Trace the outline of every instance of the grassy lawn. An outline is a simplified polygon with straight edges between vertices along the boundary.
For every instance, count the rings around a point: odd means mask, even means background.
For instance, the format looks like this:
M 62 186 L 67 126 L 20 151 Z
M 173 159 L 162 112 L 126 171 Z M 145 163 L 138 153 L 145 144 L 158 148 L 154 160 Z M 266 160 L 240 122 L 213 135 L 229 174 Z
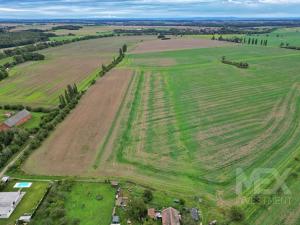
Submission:
M 112 210 L 114 203 L 115 191 L 110 185 L 101 183 L 87 183 L 79 182 L 74 184 L 65 204 L 66 204 L 67 216 L 69 218 L 79 218 L 82 225 L 93 225 L 98 224 L 105 225 L 109 225 L 111 221 Z M 97 197 L 102 197 L 104 198 L 101 200 L 97 200 Z
M 32 186 L 29 188 L 23 189 L 26 193 L 25 195 L 9 219 L 0 219 L 0 225 L 14 225 L 16 220 L 22 215 L 25 213 L 32 213 L 40 200 L 41 200 L 45 193 L 49 184 L 48 182 L 38 182 L 32 181 Z M 17 181 L 10 181 L 8 185 L 5 189 L 4 191 L 10 192 L 13 191 L 17 191 L 18 189 L 13 188 L 13 187 Z M 30 180 L 27 182 L 31 182 Z
M 39 127 L 39 124 L 41 120 L 41 117 L 45 114 L 43 113 L 35 112 L 31 112 L 32 116 L 32 118 L 28 121 L 25 123 L 21 125 L 21 127 L 30 129 Z

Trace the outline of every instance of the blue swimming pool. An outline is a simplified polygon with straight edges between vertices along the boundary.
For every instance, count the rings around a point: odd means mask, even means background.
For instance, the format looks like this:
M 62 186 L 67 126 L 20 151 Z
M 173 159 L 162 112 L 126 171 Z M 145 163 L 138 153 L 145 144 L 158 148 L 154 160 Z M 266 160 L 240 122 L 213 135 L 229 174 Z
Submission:
M 33 184 L 30 182 L 19 182 L 15 184 L 14 187 L 15 188 L 28 188 Z

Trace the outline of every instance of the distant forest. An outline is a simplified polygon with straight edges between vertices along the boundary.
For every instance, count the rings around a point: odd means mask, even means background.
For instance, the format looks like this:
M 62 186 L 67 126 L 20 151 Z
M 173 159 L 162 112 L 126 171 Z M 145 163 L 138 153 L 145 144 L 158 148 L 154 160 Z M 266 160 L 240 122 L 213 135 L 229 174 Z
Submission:
M 69 30 L 78 30 L 82 28 L 82 26 L 72 25 L 60 25 L 62 26 L 58 26 L 52 27 L 52 30 L 58 30 L 62 29 Z
M 55 34 L 45 33 L 38 30 L 25 30 L 27 31 L 22 31 L 10 32 L 4 31 L 0 32 L 0 48 L 6 48 L 20 46 L 24 45 L 31 44 L 42 41 L 48 41 L 50 36 L 55 36 Z

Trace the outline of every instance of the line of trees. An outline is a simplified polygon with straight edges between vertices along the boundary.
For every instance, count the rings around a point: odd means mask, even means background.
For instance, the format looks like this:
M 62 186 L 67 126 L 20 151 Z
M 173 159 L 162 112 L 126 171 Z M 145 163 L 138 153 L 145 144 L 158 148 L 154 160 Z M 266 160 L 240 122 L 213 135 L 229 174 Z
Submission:
M 77 84 L 72 84 L 74 85 L 68 85 L 66 91 L 65 89 L 64 96 L 62 93 L 59 97 L 59 103 L 60 101 L 59 108 L 63 108 L 67 105 L 71 103 L 74 99 L 77 99 L 79 94 L 80 94 L 76 85 Z
M 16 110 L 21 111 L 19 110 L 27 109 L 28 111 L 35 112 L 47 113 L 51 112 L 56 109 L 52 109 L 43 107 L 37 107 L 25 106 L 21 104 L 12 105 L 6 104 L 1 106 L 0 105 L 0 109 L 9 110 Z
M 238 43 L 242 43 L 243 39 L 239 37 L 236 37 L 224 38 L 222 35 L 217 38 L 216 38 L 214 34 L 213 37 L 210 39 L 215 40 L 224 41 Z
M 246 62 L 236 62 L 228 60 L 227 60 L 225 56 L 223 56 L 221 62 L 222 60 L 222 63 L 226 64 L 233 65 L 239 68 L 243 68 L 245 69 L 249 67 L 249 64 Z
M 262 30 L 260 29 L 242 29 L 231 27 L 225 26 L 227 27 L 220 27 L 216 30 L 217 29 L 205 28 L 194 29 L 188 28 L 181 28 L 159 29 L 154 28 L 140 29 L 115 29 L 114 32 L 115 33 L 119 35 L 137 35 L 135 36 L 142 35 L 156 35 L 156 36 L 160 34 L 163 35 L 194 35 L 215 34 L 256 34 L 269 33 L 273 31 L 274 29 L 270 28 L 272 29 L 267 28 Z
M 267 39 L 265 40 L 261 39 L 259 42 L 259 39 L 255 38 L 248 37 L 250 38 L 242 37 L 232 37 L 224 38 L 222 35 L 217 38 L 213 35 L 212 40 L 227 41 L 227 42 L 242 43 L 250 45 L 257 45 L 266 46 L 268 45 L 268 41 Z
M 14 67 L 13 66 L 27 61 L 35 61 L 44 60 L 45 58 L 45 56 L 39 53 L 33 52 L 28 52 L 24 53 L 20 54 L 22 55 L 18 55 L 14 56 L 14 62 L 8 64 L 10 65 L 6 68 L 10 67 Z M 7 63 L 6 66 L 8 65 Z
M 243 43 L 251 45 L 258 45 L 260 44 L 262 46 L 266 46 L 268 45 L 268 41 L 266 38 L 265 40 L 261 39 L 260 42 L 257 38 L 253 38 L 249 37 L 248 40 L 245 36 L 243 39 Z
M 119 50 L 119 54 L 117 58 L 114 58 L 112 62 L 108 65 L 106 65 L 102 64 L 101 69 L 100 73 L 99 71 L 99 76 L 101 77 L 103 76 L 109 71 L 117 65 L 122 61 L 124 57 L 126 52 L 127 52 L 127 46 L 125 43 Z
M 62 29 L 69 30 L 78 30 L 84 27 L 76 25 L 59 25 L 61 26 L 56 26 L 51 28 L 51 30 L 58 30 Z

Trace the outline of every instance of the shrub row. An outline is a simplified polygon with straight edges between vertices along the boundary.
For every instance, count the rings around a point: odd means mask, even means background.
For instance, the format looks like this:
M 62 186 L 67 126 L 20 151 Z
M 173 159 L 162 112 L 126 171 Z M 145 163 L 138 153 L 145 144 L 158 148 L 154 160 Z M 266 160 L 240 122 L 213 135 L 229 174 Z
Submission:
M 300 47 L 294 46 L 281 46 L 281 48 L 283 48 L 295 50 L 300 50 Z
M 246 62 L 237 62 L 226 60 L 224 57 L 222 60 L 222 63 L 231 65 L 236 66 L 236 67 L 245 69 L 249 67 L 249 64 Z
M 0 109 L 9 110 L 19 110 L 19 111 L 24 109 L 28 109 L 26 110 L 33 112 L 37 112 L 48 113 L 54 110 L 56 110 L 56 108 L 53 109 L 41 107 L 37 107 L 25 106 L 20 104 L 16 105 L 10 105 L 7 104 L 0 106 Z

